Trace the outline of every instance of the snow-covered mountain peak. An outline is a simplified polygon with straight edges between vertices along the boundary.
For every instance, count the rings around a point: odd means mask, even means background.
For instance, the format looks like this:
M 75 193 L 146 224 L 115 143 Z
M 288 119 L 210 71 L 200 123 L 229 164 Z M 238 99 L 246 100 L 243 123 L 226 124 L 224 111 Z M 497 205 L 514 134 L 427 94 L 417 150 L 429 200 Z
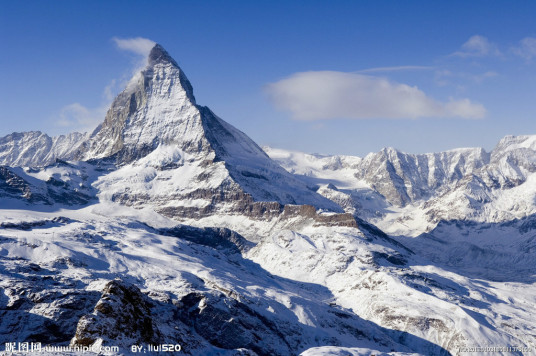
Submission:
M 180 86 L 185 92 L 189 100 L 195 105 L 195 98 L 193 92 L 193 88 L 190 82 L 182 70 L 177 63 L 169 54 L 160 44 L 156 44 L 152 49 L 148 57 L 148 65 L 142 73 L 146 76 L 150 76 L 153 72 L 155 68 L 164 68 L 170 71 L 174 72 L 178 70 L 179 83 L 172 83 L 175 85 L 180 84 Z
M 321 209 L 342 211 L 336 204 L 321 196 L 269 158 L 260 147 L 246 135 L 214 114 L 209 108 L 195 104 L 192 87 L 181 68 L 160 45 L 155 45 L 148 57 L 148 66 L 132 79 L 126 89 L 118 95 L 110 107 L 105 120 L 81 147 L 76 158 L 80 160 L 109 159 L 119 166 L 119 170 L 99 180 L 98 185 L 102 199 L 109 199 L 127 204 L 154 204 L 157 210 L 175 218 L 191 217 L 194 211 L 199 212 L 198 206 L 204 206 L 203 214 L 224 210 L 234 212 L 245 204 L 253 208 L 253 202 L 275 202 L 281 204 L 309 204 Z M 196 200 L 196 207 L 186 206 L 184 202 Z M 133 182 L 128 186 L 124 185 L 125 178 Z
M 401 152 L 400 151 L 392 147 L 384 147 L 380 152 L 385 155 L 392 156 L 396 155 Z
M 161 144 L 174 144 L 187 151 L 206 151 L 208 144 L 204 138 L 204 132 L 200 112 L 196 106 L 192 87 L 184 73 L 177 64 L 160 45 L 155 45 L 149 56 L 147 67 L 132 79 L 126 89 L 117 96 L 107 113 L 105 120 L 93 133 L 91 137 L 80 150 L 77 158 L 84 160 L 110 157 L 114 156 L 120 164 L 127 163 L 144 156 L 152 151 Z
M 178 67 L 177 63 L 176 62 L 169 54 L 160 44 L 156 44 L 152 49 L 149 54 L 148 58 L 148 62 L 150 66 L 154 66 L 157 63 L 170 63 Z
M 506 157 L 517 156 L 525 156 L 530 153 L 536 151 L 536 135 L 530 135 L 514 136 L 508 135 L 501 139 L 495 148 L 491 151 L 491 161 L 497 162 Z
M 501 151 L 514 149 L 519 148 L 525 148 L 536 149 L 536 135 L 521 135 L 517 136 L 511 135 L 507 135 L 501 139 L 493 151 Z

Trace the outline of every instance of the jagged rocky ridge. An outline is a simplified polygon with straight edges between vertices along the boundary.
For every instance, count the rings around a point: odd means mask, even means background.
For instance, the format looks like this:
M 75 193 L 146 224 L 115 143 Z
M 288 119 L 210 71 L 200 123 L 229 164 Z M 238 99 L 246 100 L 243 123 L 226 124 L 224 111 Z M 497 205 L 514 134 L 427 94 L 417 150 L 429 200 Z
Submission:
M 335 201 L 348 212 L 358 215 L 374 223 L 385 221 L 387 226 L 393 221 L 385 216 L 396 216 L 402 225 L 404 219 L 413 220 L 417 214 L 424 215 L 428 223 L 424 230 L 432 228 L 441 220 L 468 219 L 477 221 L 500 222 L 522 217 L 535 213 L 535 205 L 529 202 L 534 193 L 531 178 L 536 170 L 536 136 L 507 136 L 501 140 L 491 152 L 478 148 L 468 148 L 428 154 L 408 154 L 389 148 L 368 155 L 364 158 L 347 156 L 317 156 L 268 148 L 264 149 L 285 168 L 309 184 L 320 186 L 318 192 Z M 523 191 L 527 196 L 516 201 L 517 191 Z M 409 229 L 422 228 L 411 224 Z
M 51 137 L 44 133 L 37 131 L 30 131 L 32 132 L 14 133 L 0 138 L 0 165 L 26 167 L 45 166 L 53 163 L 58 159 L 68 159 L 73 158 L 74 152 L 83 141 L 87 138 L 87 134 L 76 133 Z

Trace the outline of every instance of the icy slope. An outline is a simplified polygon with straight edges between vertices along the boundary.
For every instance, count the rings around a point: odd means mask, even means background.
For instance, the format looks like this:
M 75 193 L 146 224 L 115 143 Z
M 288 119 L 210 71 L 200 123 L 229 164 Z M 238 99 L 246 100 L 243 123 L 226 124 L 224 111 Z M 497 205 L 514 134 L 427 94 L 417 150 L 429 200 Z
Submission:
M 22 210 L 0 210 L 0 275 L 0 344 L 12 337 L 49 343 L 80 343 L 85 338 L 92 342 L 128 347 L 132 342 L 180 342 L 193 355 L 211 350 L 247 348 L 261 355 L 287 355 L 322 346 L 328 352 L 342 352 L 346 348 L 378 350 L 384 353 L 392 351 L 428 355 L 456 354 L 458 347 L 500 345 L 535 346 L 536 325 L 532 317 L 532 307 L 536 301 L 534 271 L 522 270 L 535 259 L 531 229 L 523 240 L 529 254 L 502 274 L 501 281 L 489 272 L 499 273 L 506 268 L 497 261 L 514 262 L 506 255 L 488 258 L 484 253 L 471 264 L 472 256 L 458 262 L 452 256 L 441 256 L 442 242 L 405 240 L 411 251 L 374 228 L 326 227 L 306 219 L 291 230 L 282 229 L 263 236 L 256 246 L 227 230 L 179 226 L 148 208 L 134 209 L 113 204 L 102 203 L 77 210 L 65 209 L 51 213 Z M 115 320 L 128 320 L 134 317 L 149 318 L 151 326 L 145 334 L 135 328 L 113 329 Z M 232 223 L 238 226 L 257 226 L 261 233 L 263 222 L 243 218 Z M 457 242 L 451 244 L 463 253 L 465 248 Z M 515 270 L 527 278 L 513 278 Z M 446 240 L 439 231 L 433 236 Z M 505 227 L 504 237 L 513 232 Z M 110 281 L 120 277 L 119 284 Z
M 364 239 L 350 230 L 327 231 L 317 228 L 300 232 L 281 232 L 262 242 L 249 252 L 248 256 L 272 273 L 305 282 L 325 285 L 333 294 L 335 303 L 351 310 L 362 317 L 389 329 L 400 330 L 429 341 L 454 353 L 460 347 L 466 345 L 534 345 L 536 339 L 532 336 L 536 326 L 532 320 L 530 306 L 535 300 L 534 279 L 515 282 L 506 277 L 509 282 L 488 282 L 478 279 L 492 263 L 486 266 L 470 265 L 481 272 L 480 276 L 465 275 L 463 271 L 441 266 L 434 266 L 427 260 L 401 249 L 396 252 L 395 247 L 381 244 L 379 240 Z M 405 344 L 414 350 L 429 355 L 440 354 L 439 350 L 408 340 Z M 512 317 L 519 322 L 517 329 L 507 322 Z M 439 254 L 441 250 L 436 244 L 434 253 Z M 493 271 L 500 273 L 500 267 Z M 525 273 L 520 268 L 517 273 Z

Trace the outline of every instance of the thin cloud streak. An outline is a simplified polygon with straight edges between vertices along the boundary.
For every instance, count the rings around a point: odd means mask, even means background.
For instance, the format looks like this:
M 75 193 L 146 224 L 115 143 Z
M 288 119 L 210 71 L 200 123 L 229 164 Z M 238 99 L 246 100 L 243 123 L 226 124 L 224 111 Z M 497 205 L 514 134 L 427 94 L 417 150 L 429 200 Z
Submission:
M 479 119 L 485 117 L 486 109 L 480 104 L 474 103 L 467 99 L 456 100 L 452 99 L 445 103 L 432 99 L 418 88 L 376 77 L 359 74 L 330 71 L 296 73 L 288 78 L 266 85 L 266 91 L 274 105 L 279 109 L 290 112 L 293 118 L 299 120 L 321 120 L 341 118 L 354 119 L 410 119 L 440 117 L 446 118 L 453 117 L 468 119 Z
M 113 37 L 112 39 L 115 43 L 119 49 L 127 51 L 146 57 L 148 56 L 152 48 L 155 46 L 156 42 L 149 39 L 140 37 L 132 38 L 123 38 Z
M 413 71 L 428 70 L 432 70 L 436 68 L 432 66 L 413 66 L 409 65 L 407 66 L 403 66 L 383 67 L 371 68 L 357 71 L 353 73 L 369 73 L 384 72 L 405 71 Z
M 156 42 L 146 38 L 141 37 L 129 38 L 123 38 L 113 37 L 112 40 L 116 45 L 118 49 L 129 52 L 133 53 L 137 55 L 138 59 L 134 65 L 131 75 L 132 76 L 137 73 L 144 69 L 147 64 L 148 56 L 153 47 L 156 45 Z

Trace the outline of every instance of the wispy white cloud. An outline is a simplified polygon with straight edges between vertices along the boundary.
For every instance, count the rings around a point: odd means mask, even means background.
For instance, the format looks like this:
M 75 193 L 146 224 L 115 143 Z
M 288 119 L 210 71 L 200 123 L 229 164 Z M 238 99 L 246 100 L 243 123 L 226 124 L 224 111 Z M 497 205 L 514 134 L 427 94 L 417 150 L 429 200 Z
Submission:
M 406 65 L 408 66 L 404 66 L 382 67 L 372 68 L 356 71 L 356 73 L 373 73 L 384 72 L 405 71 L 410 71 L 431 70 L 435 68 L 432 66 L 418 66 Z
M 439 86 L 455 85 L 459 89 L 464 88 L 466 84 L 480 84 L 486 80 L 495 77 L 499 75 L 496 71 L 488 71 L 481 73 L 476 74 L 464 72 L 454 72 L 450 70 L 446 69 L 437 69 L 434 75 L 435 83 Z
M 103 93 L 103 97 L 106 101 L 111 103 L 111 102 L 114 98 L 116 94 L 115 92 L 117 88 L 118 84 L 118 80 L 114 79 L 112 79 L 109 84 L 105 87 Z
M 518 45 L 512 48 L 512 52 L 518 56 L 519 56 L 527 60 L 531 60 L 532 58 L 536 57 L 536 38 L 532 37 L 526 37 L 520 41 Z
M 496 56 L 500 56 L 501 53 L 495 44 L 489 41 L 486 37 L 478 35 L 474 35 L 467 40 L 461 47 L 460 49 L 452 54 L 452 56 L 461 57 L 477 57 Z
M 98 126 L 104 120 L 107 108 L 107 105 L 96 108 L 88 108 L 79 103 L 74 103 L 64 106 L 60 111 L 59 118 L 56 122 L 56 125 L 63 128 L 67 128 L 71 131 L 86 132 L 90 132 Z
M 136 54 L 136 58 L 132 67 L 132 72 L 120 79 L 112 79 L 104 89 L 102 94 L 103 100 L 100 106 L 92 108 L 83 105 L 77 102 L 69 104 L 60 109 L 54 124 L 58 127 L 72 131 L 86 132 L 91 131 L 99 124 L 104 121 L 106 112 L 110 106 L 117 93 L 126 87 L 132 74 L 138 73 L 146 64 L 147 58 L 151 50 L 156 43 L 149 39 L 140 37 L 132 38 L 121 38 L 115 37 L 111 39 L 119 49 Z
M 129 38 L 123 38 L 113 37 L 112 39 L 116 45 L 118 49 L 130 52 L 135 54 L 137 58 L 134 63 L 132 69 L 131 76 L 143 70 L 147 63 L 148 56 L 153 47 L 155 46 L 156 42 L 146 38 L 141 37 Z
M 435 71 L 434 75 L 435 83 L 439 86 L 446 86 L 450 84 L 451 84 L 450 79 L 453 75 L 452 71 L 447 69 L 439 69 Z
M 154 46 L 157 43 L 149 39 L 140 37 L 130 38 L 123 38 L 113 37 L 112 39 L 115 43 L 119 49 L 129 51 L 142 56 L 147 57 Z
M 445 103 L 432 99 L 416 87 L 398 83 L 382 78 L 354 73 L 349 73 L 330 71 L 317 71 L 297 73 L 283 80 L 267 85 L 266 90 L 273 103 L 280 109 L 290 112 L 295 119 L 302 120 L 318 120 L 339 118 L 362 119 L 391 118 L 389 119 L 445 117 L 456 117 L 470 119 L 483 118 L 487 112 L 481 104 L 471 102 L 469 99 L 456 100 L 452 99 Z

